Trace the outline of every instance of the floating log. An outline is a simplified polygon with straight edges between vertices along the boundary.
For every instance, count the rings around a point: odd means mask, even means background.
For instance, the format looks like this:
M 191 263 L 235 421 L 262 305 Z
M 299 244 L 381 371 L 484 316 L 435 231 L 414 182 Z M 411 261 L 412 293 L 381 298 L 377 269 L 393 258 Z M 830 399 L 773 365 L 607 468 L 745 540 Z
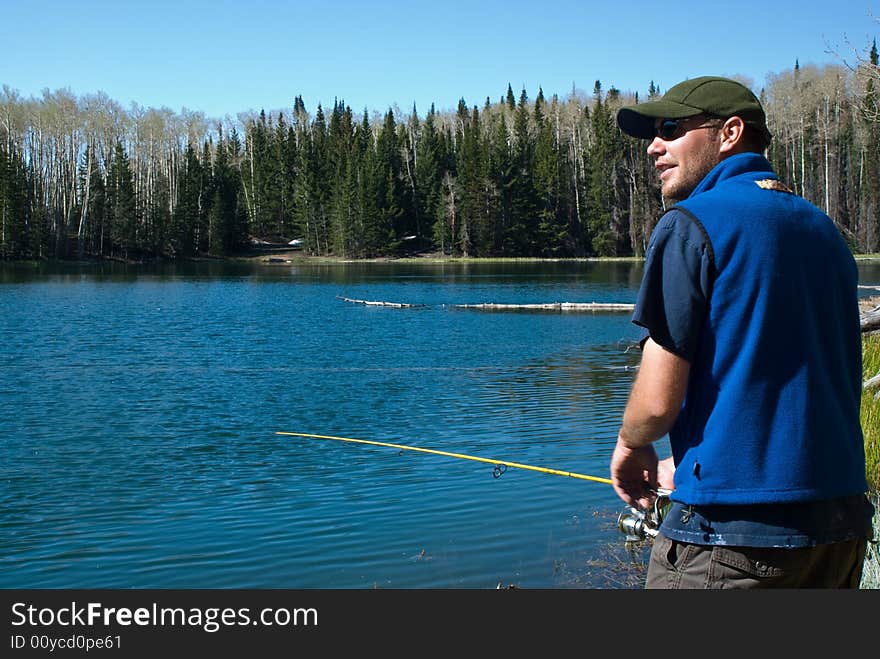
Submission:
M 423 307 L 426 305 L 416 304 L 400 303 L 384 301 L 373 301 L 353 299 L 336 295 L 337 298 L 346 302 L 371 306 L 375 306 L 399 308 L 416 308 Z
M 556 303 L 522 304 L 500 304 L 496 303 L 474 304 L 463 304 L 451 305 L 456 308 L 486 310 L 539 310 L 573 312 L 590 311 L 605 311 L 632 312 L 636 305 L 623 303 L 599 303 L 595 302 L 584 303 L 558 302 Z
M 452 308 L 465 309 L 473 309 L 491 311 L 520 310 L 527 310 L 573 312 L 602 311 L 631 312 L 634 308 L 635 304 L 615 303 L 599 303 L 595 302 L 587 303 L 556 302 L 555 303 L 521 304 L 503 304 L 493 303 L 471 304 L 460 304 L 444 305 Z M 427 306 L 423 304 L 414 304 L 384 301 L 375 301 L 355 299 L 337 295 L 336 298 L 349 303 L 360 304 L 370 306 L 377 306 L 399 308 L 423 308 Z

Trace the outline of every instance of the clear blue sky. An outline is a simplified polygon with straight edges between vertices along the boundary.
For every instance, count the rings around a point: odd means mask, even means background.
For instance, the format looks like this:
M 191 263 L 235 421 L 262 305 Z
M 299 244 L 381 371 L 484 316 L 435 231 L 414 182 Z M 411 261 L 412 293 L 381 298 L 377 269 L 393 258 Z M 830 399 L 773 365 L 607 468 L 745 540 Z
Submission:
M 853 47 L 863 53 L 880 31 L 880 0 L 740 0 L 730 3 L 699 1 L 488 0 L 402 0 L 304 0 L 293 2 L 262 0 L 148 0 L 0 0 L 0 82 L 28 97 L 40 95 L 43 89 L 69 88 L 78 95 L 102 91 L 127 107 L 133 102 L 145 107 L 198 110 L 216 119 L 259 108 L 271 111 L 290 107 L 298 94 L 312 113 L 319 102 L 328 107 L 339 97 L 355 110 L 385 111 L 394 103 L 407 113 L 414 103 L 422 117 L 433 102 L 439 111 L 454 108 L 462 96 L 470 106 L 501 98 L 510 82 L 517 96 L 523 87 L 533 99 L 540 85 L 546 95 L 567 96 L 573 86 L 590 94 L 597 79 L 607 87 L 643 93 L 652 79 L 664 90 L 683 79 L 708 74 L 747 76 L 758 90 L 769 75 L 790 69 L 797 58 L 802 65 L 840 62 L 829 50 L 853 62 Z

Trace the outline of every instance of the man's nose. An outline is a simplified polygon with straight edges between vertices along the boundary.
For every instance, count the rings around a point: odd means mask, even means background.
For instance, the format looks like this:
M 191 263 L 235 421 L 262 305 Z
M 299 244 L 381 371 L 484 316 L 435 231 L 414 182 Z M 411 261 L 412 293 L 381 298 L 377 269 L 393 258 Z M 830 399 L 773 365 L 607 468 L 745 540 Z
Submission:
M 665 150 L 665 144 L 659 136 L 655 136 L 648 146 L 646 151 L 649 156 L 661 155 Z

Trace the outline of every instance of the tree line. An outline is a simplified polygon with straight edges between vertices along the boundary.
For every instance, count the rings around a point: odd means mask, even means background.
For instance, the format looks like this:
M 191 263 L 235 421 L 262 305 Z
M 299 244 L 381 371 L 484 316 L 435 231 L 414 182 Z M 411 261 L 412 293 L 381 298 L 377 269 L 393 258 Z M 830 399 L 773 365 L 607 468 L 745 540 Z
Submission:
M 0 259 L 105 257 L 135 260 L 239 254 L 258 240 L 279 244 L 298 237 L 309 254 L 364 258 L 430 251 L 459 256 L 560 257 L 643 255 L 652 228 L 662 211 L 662 199 L 645 142 L 621 134 L 614 119 L 618 107 L 641 99 L 597 82 L 590 96 L 573 92 L 564 99 L 508 89 L 498 100 L 470 106 L 462 98 L 455 111 L 402 112 L 389 109 L 384 115 L 355 114 L 342 100 L 311 114 L 298 96 L 289 110 L 216 122 L 197 112 L 122 107 L 103 93 L 78 97 L 66 89 L 26 99 L 4 85 L 0 99 Z M 783 181 L 831 215 L 855 252 L 877 252 L 880 244 L 880 81 L 876 43 L 857 66 L 799 66 L 770 77 L 761 92 L 774 138 L 767 154 Z M 651 82 L 647 98 L 663 93 Z

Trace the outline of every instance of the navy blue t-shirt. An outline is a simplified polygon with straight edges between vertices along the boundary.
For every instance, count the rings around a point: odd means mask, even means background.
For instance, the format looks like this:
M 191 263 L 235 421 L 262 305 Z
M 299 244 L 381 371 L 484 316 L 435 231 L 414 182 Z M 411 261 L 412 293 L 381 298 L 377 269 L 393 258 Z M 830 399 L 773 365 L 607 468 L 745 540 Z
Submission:
M 652 233 L 646 258 L 645 270 L 632 321 L 646 330 L 643 341 L 649 334 L 656 343 L 667 350 L 689 361 L 693 361 L 710 294 L 714 260 L 711 244 L 702 227 L 688 215 L 676 208 L 663 215 Z

